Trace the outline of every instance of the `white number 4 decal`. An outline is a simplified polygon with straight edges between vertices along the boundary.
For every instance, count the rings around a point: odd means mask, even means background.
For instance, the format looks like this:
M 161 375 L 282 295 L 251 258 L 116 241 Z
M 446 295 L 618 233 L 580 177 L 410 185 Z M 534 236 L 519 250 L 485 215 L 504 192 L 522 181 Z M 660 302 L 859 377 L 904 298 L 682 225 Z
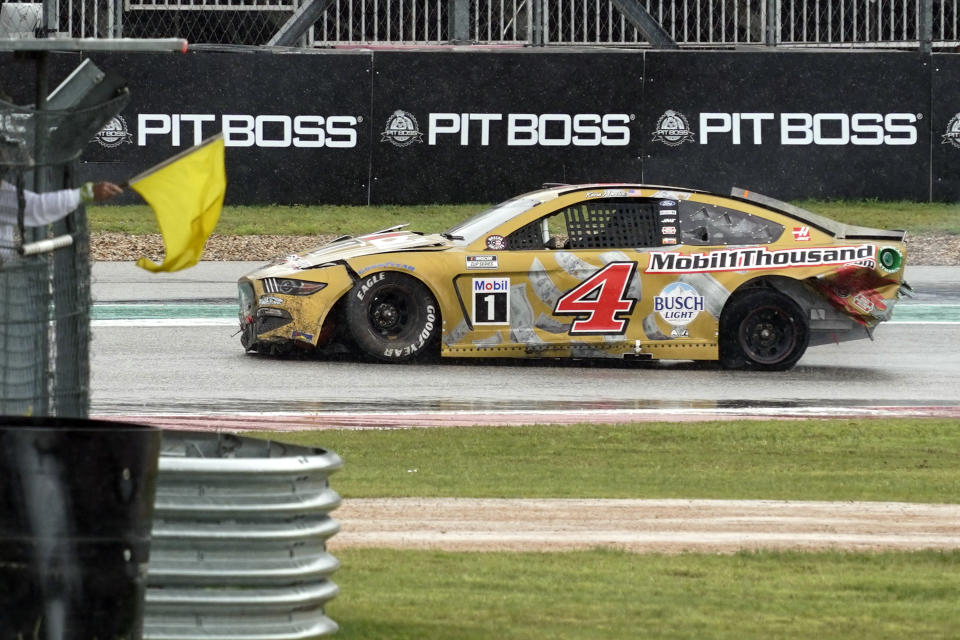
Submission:
M 566 293 L 558 300 L 553 314 L 577 316 L 570 329 L 570 335 L 623 334 L 629 321 L 629 316 L 638 300 L 626 297 L 626 292 L 636 267 L 636 262 L 612 262 Z

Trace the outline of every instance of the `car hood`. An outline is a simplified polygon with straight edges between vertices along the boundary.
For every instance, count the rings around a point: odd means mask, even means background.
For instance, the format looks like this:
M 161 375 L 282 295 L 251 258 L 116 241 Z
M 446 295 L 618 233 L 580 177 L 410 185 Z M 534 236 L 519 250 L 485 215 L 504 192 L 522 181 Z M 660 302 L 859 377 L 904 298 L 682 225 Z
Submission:
M 409 250 L 440 250 L 453 246 L 450 241 L 437 234 L 425 235 L 408 231 L 392 231 L 388 232 L 375 233 L 357 237 L 345 236 L 305 253 L 291 254 L 276 258 L 247 275 L 250 279 L 276 276 L 294 271 L 311 269 L 324 264 L 333 263 L 362 256 Z

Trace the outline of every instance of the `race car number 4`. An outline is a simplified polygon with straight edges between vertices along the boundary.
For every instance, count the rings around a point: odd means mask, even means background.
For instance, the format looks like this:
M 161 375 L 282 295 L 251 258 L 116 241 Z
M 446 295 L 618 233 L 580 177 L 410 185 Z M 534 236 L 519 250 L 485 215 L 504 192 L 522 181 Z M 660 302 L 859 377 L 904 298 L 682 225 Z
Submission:
M 571 326 L 570 335 L 623 334 L 629 321 L 629 315 L 633 310 L 637 300 L 625 296 L 631 279 L 636 270 L 636 262 L 612 262 L 559 298 L 554 311 L 555 315 L 577 316 Z

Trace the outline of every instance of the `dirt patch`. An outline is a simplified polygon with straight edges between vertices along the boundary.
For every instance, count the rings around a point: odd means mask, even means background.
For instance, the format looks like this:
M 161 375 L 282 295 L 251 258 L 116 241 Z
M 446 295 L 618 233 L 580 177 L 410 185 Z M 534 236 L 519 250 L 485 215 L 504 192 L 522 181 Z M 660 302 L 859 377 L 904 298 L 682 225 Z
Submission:
M 346 499 L 333 516 L 340 523 L 341 531 L 329 541 L 330 550 L 366 547 L 463 551 L 561 551 L 605 547 L 640 552 L 675 553 L 688 552 L 732 553 L 741 550 L 772 549 L 877 551 L 881 550 L 960 549 L 960 505 L 865 502 L 797 502 L 793 501 L 512 499 L 408 498 L 404 499 Z

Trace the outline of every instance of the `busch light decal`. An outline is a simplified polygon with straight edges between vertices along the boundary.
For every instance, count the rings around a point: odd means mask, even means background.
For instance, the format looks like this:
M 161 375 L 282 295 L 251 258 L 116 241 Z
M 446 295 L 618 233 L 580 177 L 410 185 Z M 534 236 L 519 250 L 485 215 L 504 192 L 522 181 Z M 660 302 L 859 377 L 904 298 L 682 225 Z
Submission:
M 704 300 L 700 293 L 692 286 L 684 282 L 677 281 L 666 286 L 654 299 L 654 311 L 669 324 L 675 327 L 685 327 L 691 323 L 704 308 Z

